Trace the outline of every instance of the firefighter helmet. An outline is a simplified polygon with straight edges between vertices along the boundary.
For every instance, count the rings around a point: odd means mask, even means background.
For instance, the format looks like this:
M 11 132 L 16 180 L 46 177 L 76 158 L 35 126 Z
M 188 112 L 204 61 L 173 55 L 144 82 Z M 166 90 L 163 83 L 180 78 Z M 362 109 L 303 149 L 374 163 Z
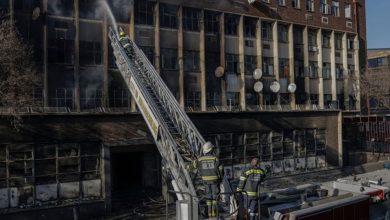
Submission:
M 210 142 L 209 141 L 205 143 L 202 147 L 203 154 L 206 154 L 212 151 L 214 147 L 214 145 Z
M 122 30 L 120 30 L 119 36 L 121 37 L 125 37 L 126 35 L 124 31 Z

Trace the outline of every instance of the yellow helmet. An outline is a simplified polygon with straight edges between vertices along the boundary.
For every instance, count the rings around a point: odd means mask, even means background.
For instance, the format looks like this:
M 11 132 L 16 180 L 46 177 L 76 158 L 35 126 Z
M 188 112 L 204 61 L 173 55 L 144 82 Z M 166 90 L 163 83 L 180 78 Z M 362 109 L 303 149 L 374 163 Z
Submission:
M 125 37 L 126 35 L 124 31 L 120 31 L 119 36 L 121 37 Z

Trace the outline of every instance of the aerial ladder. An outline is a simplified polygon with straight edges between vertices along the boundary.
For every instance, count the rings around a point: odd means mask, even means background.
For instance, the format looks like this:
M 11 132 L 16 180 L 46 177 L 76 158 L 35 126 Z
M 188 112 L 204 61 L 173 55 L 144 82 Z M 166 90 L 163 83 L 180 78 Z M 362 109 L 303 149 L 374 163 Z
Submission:
M 129 40 L 130 46 L 128 49 L 133 53 L 129 56 L 119 41 L 117 33 L 110 27 L 109 30 L 109 36 L 118 68 L 125 83 L 132 95 L 153 137 L 159 151 L 162 157 L 163 166 L 168 170 L 172 179 L 173 188 L 179 201 L 186 201 L 183 206 L 177 205 L 177 210 L 183 213 L 182 219 L 200 219 L 198 208 L 199 200 L 199 193 L 196 186 L 197 185 L 186 168 L 186 165 L 200 156 L 202 147 L 205 141 L 184 110 L 181 108 L 176 99 L 145 55 L 137 46 L 135 43 Z

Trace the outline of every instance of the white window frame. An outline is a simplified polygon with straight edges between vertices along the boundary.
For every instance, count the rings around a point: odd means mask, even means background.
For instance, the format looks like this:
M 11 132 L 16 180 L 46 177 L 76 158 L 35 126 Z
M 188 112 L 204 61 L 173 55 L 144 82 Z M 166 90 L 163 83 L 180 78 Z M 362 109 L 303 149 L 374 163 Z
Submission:
M 340 16 L 340 6 L 339 1 L 337 1 L 333 0 L 332 3 L 332 15 L 338 17 Z
M 347 18 L 351 18 L 351 4 L 347 3 L 346 2 L 344 6 L 345 10 L 345 17 Z
M 286 0 L 278 0 L 278 5 L 281 6 L 286 6 Z
M 306 0 L 306 10 L 310 12 L 314 12 L 314 0 Z

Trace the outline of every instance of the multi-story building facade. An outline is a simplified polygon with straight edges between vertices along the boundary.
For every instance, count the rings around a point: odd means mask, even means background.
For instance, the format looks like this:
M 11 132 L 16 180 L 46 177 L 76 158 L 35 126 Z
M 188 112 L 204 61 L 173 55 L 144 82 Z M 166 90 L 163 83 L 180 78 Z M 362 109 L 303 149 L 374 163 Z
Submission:
M 356 82 L 366 65 L 365 0 L 258 0 L 251 2 L 240 0 L 213 0 L 191 1 L 163 0 L 108 1 L 116 21 L 140 47 L 160 74 L 183 108 L 193 113 L 191 117 L 207 139 L 213 141 L 220 149 L 221 160 L 231 167 L 232 175 L 251 156 L 257 156 L 272 166 L 274 176 L 342 165 L 341 110 L 360 109 L 359 91 L 351 89 Z M 126 172 L 121 166 L 130 166 L 122 155 L 124 149 L 137 166 L 142 167 L 146 173 L 137 184 L 144 186 L 161 185 L 158 157 L 141 118 L 136 112 L 136 107 L 123 83 L 117 70 L 107 34 L 111 21 L 109 13 L 95 0 L 10 0 L 0 2 L 0 17 L 14 20 L 25 42 L 33 47 L 35 61 L 42 75 L 43 87 L 33 91 L 48 111 L 57 111 L 58 121 L 45 113 L 39 113 L 26 123 L 25 138 L 20 138 L 12 131 L 2 139 L 0 165 L 1 190 L 4 199 L 0 206 L 4 210 L 27 205 L 48 204 L 52 201 L 92 201 L 99 205 L 104 204 L 104 210 L 109 212 L 114 196 L 110 188 L 119 186 L 117 174 Z M 253 87 L 256 81 L 262 81 L 263 90 L 256 93 Z M 261 69 L 263 74 L 260 80 L 253 78 L 254 69 Z M 276 80 L 281 90 L 273 93 L 269 86 Z M 296 84 L 296 92 L 290 92 L 287 87 L 292 83 Z M 131 168 L 127 172 L 134 173 L 133 179 L 142 174 Z M 10 166 L 15 158 L 20 160 L 17 168 Z M 148 159 L 154 166 L 144 165 Z M 38 134 L 33 131 L 38 128 L 43 130 Z M 42 117 L 42 128 L 38 118 Z M 132 146 L 130 152 L 125 146 Z M 0 127 L 9 128 L 4 123 Z

